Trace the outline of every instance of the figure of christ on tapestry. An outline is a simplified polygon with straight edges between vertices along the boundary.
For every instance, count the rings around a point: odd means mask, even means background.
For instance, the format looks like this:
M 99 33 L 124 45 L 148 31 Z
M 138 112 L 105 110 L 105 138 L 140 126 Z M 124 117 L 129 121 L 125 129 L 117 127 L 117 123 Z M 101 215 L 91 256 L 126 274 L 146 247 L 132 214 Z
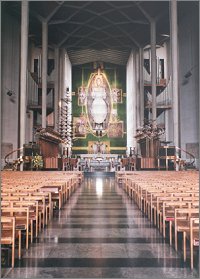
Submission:
M 93 74 L 90 79 L 88 89 L 87 102 L 87 106 L 88 120 L 94 133 L 96 133 L 96 132 L 97 127 L 102 130 L 104 134 L 108 127 L 109 121 L 110 120 L 111 106 L 110 90 L 109 85 L 106 79 L 102 73 L 98 69 L 98 73 Z
M 102 141 L 98 140 L 100 141 L 88 141 L 88 153 L 91 154 L 109 154 L 110 152 L 110 142 L 108 141 Z

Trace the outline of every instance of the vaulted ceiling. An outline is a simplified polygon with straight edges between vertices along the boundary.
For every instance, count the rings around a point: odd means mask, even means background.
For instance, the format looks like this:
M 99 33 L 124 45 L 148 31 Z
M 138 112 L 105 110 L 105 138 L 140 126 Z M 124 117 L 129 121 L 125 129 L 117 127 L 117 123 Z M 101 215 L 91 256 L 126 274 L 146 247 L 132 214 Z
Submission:
M 29 35 L 35 42 L 37 46 L 41 46 L 42 36 L 42 21 L 48 21 L 48 39 L 49 47 L 53 48 L 56 47 L 65 48 L 73 65 L 86 63 L 93 61 L 106 61 L 117 64 L 125 65 L 129 56 L 131 49 L 146 46 L 150 41 L 150 20 L 153 19 L 157 21 L 157 44 L 162 44 L 166 38 L 163 34 L 169 34 L 169 1 L 29 1 Z M 3 4 L 12 14 L 20 19 L 21 9 L 21 5 L 20 1 L 9 1 Z M 192 1 L 185 1 L 188 3 Z

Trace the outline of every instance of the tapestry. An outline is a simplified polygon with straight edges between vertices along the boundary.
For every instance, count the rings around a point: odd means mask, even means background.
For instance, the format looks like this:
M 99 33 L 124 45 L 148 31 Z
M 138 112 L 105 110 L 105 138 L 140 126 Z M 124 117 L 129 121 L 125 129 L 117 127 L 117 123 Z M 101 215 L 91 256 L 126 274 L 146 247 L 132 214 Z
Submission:
M 88 141 L 88 153 L 91 154 L 109 154 L 110 152 L 110 142 L 108 141 L 103 141 L 97 140 L 99 141 Z
M 86 96 L 87 98 L 86 93 L 87 88 L 82 86 L 78 88 L 78 104 L 79 106 L 83 106 L 86 105 Z
M 122 89 L 114 88 L 113 87 L 111 94 L 113 103 L 122 103 Z
M 80 66 L 73 66 L 73 79 L 72 83 L 74 95 L 72 97 L 73 132 L 73 152 L 77 153 L 94 152 L 98 150 L 101 146 L 93 144 L 91 149 L 89 143 L 90 142 L 109 142 L 109 153 L 111 149 L 113 153 L 123 153 L 124 147 L 126 147 L 126 133 L 125 129 L 126 125 L 126 96 L 125 92 L 126 80 L 126 71 L 125 67 L 102 63 L 100 68 L 96 63 L 92 64 L 87 64 Z M 107 152 L 108 148 L 102 144 L 101 149 L 102 154 Z M 81 152 L 77 152 L 79 148 Z
M 106 77 L 99 68 L 98 71 L 92 74 L 91 75 L 88 83 L 87 98 L 86 114 L 88 119 L 88 123 L 90 127 L 93 134 L 98 135 L 98 134 L 102 136 L 108 133 L 107 132 L 107 131 L 109 123 L 112 107 L 110 87 Z
M 116 123 L 110 123 L 109 126 L 109 131 L 108 136 L 111 138 L 116 138 L 123 137 L 123 121 Z
M 79 117 L 73 117 L 73 125 L 74 131 L 73 129 L 74 135 L 74 137 L 79 138 L 86 138 L 87 124 L 86 118 L 83 115 Z

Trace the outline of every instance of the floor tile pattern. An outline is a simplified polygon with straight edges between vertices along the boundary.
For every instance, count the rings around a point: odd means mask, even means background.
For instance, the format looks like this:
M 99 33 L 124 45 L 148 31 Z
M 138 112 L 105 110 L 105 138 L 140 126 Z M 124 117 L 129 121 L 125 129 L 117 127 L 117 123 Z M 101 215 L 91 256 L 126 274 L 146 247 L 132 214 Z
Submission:
M 34 242 L 29 249 L 24 253 L 21 261 L 16 261 L 16 267 L 13 269 L 2 269 L 2 276 L 9 278 L 139 278 L 198 278 L 197 270 L 191 271 L 187 265 L 183 265 L 182 259 L 167 242 L 163 240 L 157 229 L 152 227 L 150 223 L 138 209 L 136 205 L 129 199 L 120 187 L 115 182 L 114 178 L 105 177 L 89 177 L 85 178 L 83 184 L 71 198 L 62 210 L 55 212 L 53 220 Z

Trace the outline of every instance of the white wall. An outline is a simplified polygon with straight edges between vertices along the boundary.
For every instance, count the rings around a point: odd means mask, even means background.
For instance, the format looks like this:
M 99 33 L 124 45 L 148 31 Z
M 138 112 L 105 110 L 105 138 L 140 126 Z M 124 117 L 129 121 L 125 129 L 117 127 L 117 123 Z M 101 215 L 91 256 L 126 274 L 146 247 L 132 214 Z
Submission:
M 2 13 L 1 52 L 1 62 L 2 78 L 1 91 L 2 105 L 1 109 L 2 133 L 2 157 L 4 157 L 5 153 L 9 153 L 5 149 L 5 145 L 11 144 L 13 150 L 18 148 L 18 139 L 19 127 L 18 123 L 19 105 L 19 73 L 20 67 L 19 63 L 20 55 L 20 24 L 4 11 Z M 9 97 L 7 94 L 7 90 L 11 90 L 15 92 L 14 96 Z M 13 158 L 17 158 L 17 153 L 13 154 Z
M 128 60 L 126 68 L 126 86 L 127 90 L 126 95 L 126 103 L 127 121 L 127 151 L 129 152 L 130 147 L 133 147 L 133 123 L 132 119 L 133 101 L 132 95 L 133 93 L 133 54 L 131 51 L 131 53 Z
M 127 63 L 126 72 L 126 85 L 127 91 L 126 96 L 127 100 L 126 101 L 127 121 L 127 154 L 129 154 L 130 147 L 137 147 L 136 138 L 135 140 L 136 130 L 136 120 L 137 122 L 136 115 L 136 104 L 137 100 L 136 93 L 137 89 L 136 87 L 137 83 L 136 76 L 136 54 L 133 50 L 130 55 Z
M 172 110 L 166 110 L 164 114 L 165 114 L 165 140 L 168 141 L 173 141 L 173 124 L 172 126 L 173 121 L 172 114 Z M 171 67 L 170 50 L 170 40 L 169 40 L 165 43 L 166 47 L 166 79 L 169 80 L 171 73 Z
M 198 9 L 194 8 L 181 18 L 179 24 L 179 68 L 180 90 L 180 129 L 181 147 L 186 150 L 186 144 L 194 144 L 198 145 L 199 139 L 199 64 L 199 30 L 198 13 Z M 184 76 L 190 69 L 192 74 L 188 79 L 185 79 Z M 194 153 L 197 153 L 197 150 L 194 150 Z
M 163 139 L 169 140 L 173 140 L 173 133 L 172 129 L 173 125 L 170 124 L 172 120 L 171 110 L 165 110 L 164 112 L 160 114 L 157 118 L 157 124 L 164 124 L 166 129 L 166 131 L 163 137 Z M 168 62 L 170 57 L 169 54 L 169 42 L 165 42 L 162 47 L 157 47 L 156 50 L 156 54 L 157 58 L 162 59 L 164 59 L 164 77 L 167 81 L 168 83 L 169 79 L 169 62 Z M 144 59 L 150 59 L 151 62 L 151 51 L 148 47 L 148 49 L 144 51 Z M 151 79 L 151 76 L 149 76 L 149 79 Z
M 162 59 L 164 59 L 164 78 L 167 79 L 167 75 L 168 71 L 167 66 L 168 66 L 166 60 L 167 62 L 167 47 L 165 42 L 163 45 L 164 46 L 156 49 L 156 54 L 157 58 Z
M 140 64 L 139 57 L 139 51 L 137 51 L 136 56 L 136 124 L 137 122 L 136 127 L 139 127 L 140 125 L 140 90 L 139 86 L 140 82 L 140 67 L 139 62 Z
M 164 59 L 164 78 L 168 79 L 167 78 L 168 76 L 168 72 L 167 55 L 167 45 L 165 42 L 162 47 L 157 47 L 156 50 L 156 57 L 160 59 Z M 148 45 L 144 48 L 144 59 L 149 59 L 151 63 L 151 52 L 150 45 Z M 148 49 L 145 50 L 145 48 L 146 48 Z
M 65 86 L 68 87 L 69 87 L 69 90 L 71 93 L 72 89 L 72 66 L 68 55 L 66 51 L 65 58 Z
M 69 92 L 72 92 L 72 66 L 68 55 L 66 51 L 65 56 L 65 77 L 64 81 L 65 83 L 65 88 L 69 88 Z M 72 115 L 71 117 L 72 109 L 72 103 L 69 103 L 68 106 L 68 117 L 69 121 L 72 121 Z M 69 145 L 70 149 L 69 150 L 69 154 L 71 154 L 71 149 L 72 143 L 70 139 Z M 72 94 L 71 96 L 71 101 L 72 99 Z

